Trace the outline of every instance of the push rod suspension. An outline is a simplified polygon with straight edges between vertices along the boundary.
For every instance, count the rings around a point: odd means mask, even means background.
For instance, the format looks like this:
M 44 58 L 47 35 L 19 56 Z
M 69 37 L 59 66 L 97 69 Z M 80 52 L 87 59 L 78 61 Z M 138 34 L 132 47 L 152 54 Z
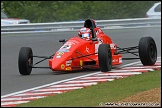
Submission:
M 134 46 L 136 47 L 123 48 L 117 47 L 117 50 L 121 50 L 123 51 L 119 51 L 118 54 L 122 54 L 124 52 L 130 53 L 136 56 L 138 56 L 138 54 L 134 54 L 139 52 L 130 52 L 130 50 L 133 50 L 138 49 L 138 46 Z
M 40 63 L 41 62 L 46 61 L 44 60 L 51 59 L 52 58 L 54 54 L 52 54 L 52 55 L 48 57 L 44 56 L 32 56 L 34 57 L 41 58 L 45 58 L 35 63 L 33 66 Z

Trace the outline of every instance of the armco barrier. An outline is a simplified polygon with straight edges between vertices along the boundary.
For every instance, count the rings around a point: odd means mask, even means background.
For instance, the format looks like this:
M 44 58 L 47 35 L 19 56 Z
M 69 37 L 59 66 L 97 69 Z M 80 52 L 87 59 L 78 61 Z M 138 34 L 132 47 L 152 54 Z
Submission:
M 71 31 L 80 29 L 84 25 L 84 21 L 75 21 L 71 22 L 63 22 L 45 23 L 33 23 L 27 24 L 9 25 L 1 25 L 1 34 L 5 33 L 9 33 L 28 32 L 35 31 L 35 32 L 39 31 L 43 32 L 60 31 Z M 98 26 L 104 29 L 110 29 L 114 27 L 121 28 L 127 27 L 144 26 L 161 26 L 161 18 L 135 18 L 133 19 L 124 19 L 106 20 L 96 20 Z

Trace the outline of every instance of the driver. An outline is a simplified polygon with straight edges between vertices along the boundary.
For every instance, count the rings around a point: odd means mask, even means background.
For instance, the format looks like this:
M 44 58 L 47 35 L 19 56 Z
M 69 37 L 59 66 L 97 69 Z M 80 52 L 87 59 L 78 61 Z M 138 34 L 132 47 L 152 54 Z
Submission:
M 92 38 L 92 34 L 90 29 L 85 27 L 81 28 L 78 32 L 78 36 L 82 38 L 88 39 Z

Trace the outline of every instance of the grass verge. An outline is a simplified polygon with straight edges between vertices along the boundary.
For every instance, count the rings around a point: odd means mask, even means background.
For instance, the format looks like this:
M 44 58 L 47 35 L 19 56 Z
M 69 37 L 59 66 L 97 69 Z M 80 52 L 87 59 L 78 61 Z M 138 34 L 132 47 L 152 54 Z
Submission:
M 27 103 L 22 103 L 24 104 L 17 105 L 17 107 L 66 107 L 89 107 L 100 106 L 98 105 L 102 102 L 104 103 L 109 102 L 113 102 L 118 101 L 130 96 L 137 94 L 137 93 L 152 89 L 154 88 L 161 87 L 161 70 L 158 70 L 158 71 L 143 73 L 145 74 L 135 75 L 130 77 L 122 78 L 124 79 L 115 80 L 111 82 L 101 83 L 82 89 L 73 90 L 72 92 L 68 92 L 60 94 L 54 95 L 56 96 L 51 96 L 44 98 L 36 100 L 31 101 Z

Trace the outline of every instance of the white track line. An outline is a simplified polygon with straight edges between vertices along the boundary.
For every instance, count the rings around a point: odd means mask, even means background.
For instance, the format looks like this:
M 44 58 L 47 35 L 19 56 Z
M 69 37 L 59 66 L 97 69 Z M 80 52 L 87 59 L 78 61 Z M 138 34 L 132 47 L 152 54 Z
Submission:
M 1 108 L 3 105 L 16 104 L 27 103 L 31 101 L 18 101 L 16 102 L 7 102 L 1 103 Z
M 18 94 L 14 96 L 35 96 L 40 95 L 38 96 L 42 95 L 53 94 L 60 94 L 62 92 L 57 92 L 51 91 L 53 92 L 49 92 L 37 93 L 38 92 L 32 93 L 34 92 L 30 93 Z
M 82 87 L 87 86 L 96 85 L 98 83 L 96 82 L 93 82 L 89 83 L 82 83 L 78 84 L 80 83 L 76 84 L 67 84 L 69 85 L 65 84 L 57 85 L 50 86 L 50 88 L 53 87 L 69 87 L 80 86 L 84 86 Z
M 45 96 L 36 96 L 38 97 L 34 96 L 36 97 L 14 97 L 5 99 L 1 99 L 1 102 L 5 101 L 9 101 L 14 100 L 14 101 L 19 100 L 21 101 L 26 100 L 37 99 L 47 97 Z
M 81 76 L 68 79 L 59 81 L 52 83 L 40 86 L 29 89 L 16 92 L 2 96 L 0 97 L 3 98 L 14 95 L 19 94 L 24 92 L 31 91 L 37 89 L 38 89 L 49 86 L 53 85 L 64 82 L 76 79 L 88 76 L 93 75 L 100 73 L 102 72 L 95 72 L 97 73 L 88 74 Z
M 154 69 L 129 69 L 131 70 L 127 69 L 122 69 L 122 68 L 119 70 L 114 70 L 109 72 L 115 72 L 113 73 L 118 72 L 122 72 L 120 73 L 127 72 L 143 72 L 150 71 L 154 71 Z

